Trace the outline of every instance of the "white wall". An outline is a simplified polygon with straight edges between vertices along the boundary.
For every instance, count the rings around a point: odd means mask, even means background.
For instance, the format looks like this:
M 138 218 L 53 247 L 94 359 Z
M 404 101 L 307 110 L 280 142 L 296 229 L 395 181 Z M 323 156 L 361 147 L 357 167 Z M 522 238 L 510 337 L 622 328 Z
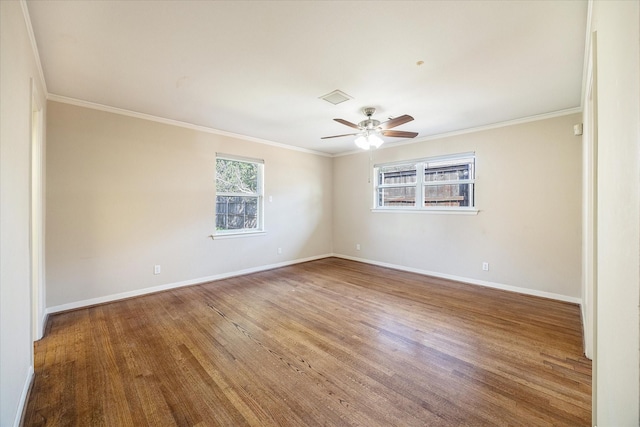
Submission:
M 639 161 L 640 119 L 640 3 L 636 1 L 594 1 L 592 15 L 592 28 L 597 34 L 597 99 L 598 121 L 598 203 L 597 212 L 598 228 L 596 350 L 594 364 L 596 391 L 596 424 L 600 427 L 617 426 L 636 426 L 640 424 L 639 406 L 640 392 L 640 352 L 640 315 L 638 307 L 640 300 L 640 169 Z
M 48 101 L 46 234 L 47 282 L 47 307 L 54 311 L 169 285 L 199 282 L 213 277 L 331 254 L 332 158 L 249 141 L 63 103 Z M 272 196 L 273 202 L 265 201 L 265 235 L 213 241 L 209 236 L 215 231 L 215 152 L 265 159 L 265 197 Z M 154 276 L 152 267 L 161 264 L 162 273 Z
M 0 236 L 0 426 L 16 425 L 33 372 L 31 323 L 32 317 L 30 271 L 30 188 L 32 78 L 35 82 L 38 94 L 46 93 L 39 83 L 39 74 L 20 2 L 15 1 L 0 1 Z M 44 105 L 44 98 L 39 98 L 40 105 Z
M 579 113 L 564 116 L 464 134 L 412 144 L 396 146 L 373 152 L 373 164 L 448 154 L 476 151 L 476 207 L 481 211 L 476 215 L 397 213 L 371 213 L 373 184 L 369 183 L 369 154 L 364 152 L 336 158 L 334 164 L 334 252 L 342 255 L 463 280 L 579 302 L 581 290 L 581 138 L 573 136 L 573 125 L 582 121 Z M 481 271 L 483 261 L 490 262 L 490 271 Z M 355 249 L 357 242 L 362 246 L 360 252 Z

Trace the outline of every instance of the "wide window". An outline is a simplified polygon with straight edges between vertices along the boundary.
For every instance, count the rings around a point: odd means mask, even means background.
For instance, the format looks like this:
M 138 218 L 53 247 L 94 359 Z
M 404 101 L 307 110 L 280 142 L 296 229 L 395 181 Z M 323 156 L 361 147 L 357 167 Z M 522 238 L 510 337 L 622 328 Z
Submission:
M 216 234 L 228 234 L 254 232 L 262 231 L 263 189 L 263 160 L 239 158 L 234 156 L 217 154 L 216 162 Z
M 474 210 L 475 153 L 465 153 L 461 154 L 376 165 L 374 171 L 376 180 L 374 209 L 383 210 L 387 209 L 430 210 Z

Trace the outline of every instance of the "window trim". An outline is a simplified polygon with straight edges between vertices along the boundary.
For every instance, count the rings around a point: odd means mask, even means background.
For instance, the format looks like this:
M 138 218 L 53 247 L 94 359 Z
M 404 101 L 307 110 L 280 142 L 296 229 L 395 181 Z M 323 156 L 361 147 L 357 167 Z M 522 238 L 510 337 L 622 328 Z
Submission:
M 216 153 L 215 159 L 216 171 L 217 171 L 217 159 L 256 164 L 258 167 L 257 186 L 256 193 L 229 193 L 217 191 L 217 176 L 214 180 L 214 205 L 217 205 L 217 196 L 242 197 L 258 197 L 257 207 L 258 211 L 257 216 L 257 227 L 250 229 L 245 228 L 241 229 L 218 230 L 215 225 L 217 218 L 217 209 L 214 209 L 214 233 L 210 236 L 214 239 L 219 239 L 239 237 L 245 237 L 262 235 L 266 234 L 264 223 L 264 160 L 260 159 L 222 153 Z
M 480 211 L 476 208 L 475 191 L 475 179 L 476 159 L 475 152 L 466 152 L 453 154 L 376 164 L 373 167 L 373 184 L 372 188 L 373 200 L 372 212 L 387 213 L 391 212 L 468 214 L 475 215 Z M 470 199 L 473 205 L 468 207 L 464 206 L 424 206 L 425 192 L 426 186 L 470 184 Z M 433 181 L 425 181 L 424 176 L 426 170 L 437 167 L 437 163 L 454 163 L 458 161 L 462 162 L 467 160 L 472 160 L 473 168 L 472 178 L 461 180 Z M 379 190 L 386 188 L 401 188 L 404 187 L 415 188 L 415 206 L 379 206 Z M 379 184 L 380 180 L 380 169 L 384 167 L 397 166 L 401 165 L 412 166 L 416 168 L 416 181 L 412 183 Z

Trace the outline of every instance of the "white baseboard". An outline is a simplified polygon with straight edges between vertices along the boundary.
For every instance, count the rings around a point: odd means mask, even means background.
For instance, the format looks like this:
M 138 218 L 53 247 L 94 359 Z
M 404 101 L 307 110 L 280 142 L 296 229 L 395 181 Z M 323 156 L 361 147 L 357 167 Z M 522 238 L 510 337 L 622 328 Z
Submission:
M 153 293 L 182 287 L 200 284 L 253 273 L 282 267 L 329 257 L 333 254 L 325 254 L 311 257 L 292 260 L 279 263 L 261 266 L 210 276 L 197 278 L 179 282 L 172 283 L 126 292 L 88 299 L 46 308 L 45 317 L 51 314 L 85 307 L 129 298 Z
M 430 271 L 388 263 L 382 262 L 339 254 L 333 254 L 334 257 L 346 259 L 398 270 L 410 272 L 445 279 L 476 285 L 534 296 L 552 299 L 581 305 L 582 301 L 580 298 L 542 291 L 503 284 L 442 273 Z
M 419 269 L 340 254 L 331 253 L 306 258 L 298 259 L 231 272 L 172 283 L 100 297 L 65 304 L 47 308 L 45 312 L 45 325 L 47 316 L 54 313 L 110 302 L 133 297 L 188 286 L 200 284 L 277 268 L 334 256 L 336 257 L 409 272 L 483 286 L 503 290 L 551 299 L 578 304 L 582 303 L 580 298 L 492 282 L 441 273 Z
M 13 425 L 14 427 L 18 427 L 21 425 L 22 419 L 29 394 L 30 388 L 34 379 L 34 367 L 30 365 L 28 370 L 27 375 L 20 398 L 19 403 L 15 417 Z

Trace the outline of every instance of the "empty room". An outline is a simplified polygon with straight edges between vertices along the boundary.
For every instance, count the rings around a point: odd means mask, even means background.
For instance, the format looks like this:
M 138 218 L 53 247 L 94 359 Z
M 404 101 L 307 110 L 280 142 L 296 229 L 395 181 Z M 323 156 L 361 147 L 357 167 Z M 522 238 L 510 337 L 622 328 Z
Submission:
M 9 0 L 0 2 L 0 144 L 0 426 L 638 426 L 640 420 L 640 1 L 73 1 Z

